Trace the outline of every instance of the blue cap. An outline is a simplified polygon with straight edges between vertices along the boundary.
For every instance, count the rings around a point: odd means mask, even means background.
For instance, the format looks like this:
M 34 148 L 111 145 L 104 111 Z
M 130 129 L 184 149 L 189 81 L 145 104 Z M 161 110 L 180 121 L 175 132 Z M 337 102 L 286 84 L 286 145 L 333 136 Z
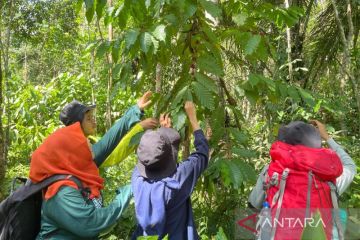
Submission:
M 270 208 L 270 206 L 268 202 L 264 202 L 262 206 L 264 207 L 262 208 Z

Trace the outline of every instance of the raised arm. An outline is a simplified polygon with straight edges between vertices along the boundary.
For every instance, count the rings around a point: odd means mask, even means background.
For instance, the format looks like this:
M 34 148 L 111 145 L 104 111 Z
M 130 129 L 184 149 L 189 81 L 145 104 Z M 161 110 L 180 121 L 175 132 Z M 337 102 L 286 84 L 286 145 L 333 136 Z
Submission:
M 145 130 L 154 128 L 158 125 L 158 121 L 157 120 L 152 118 L 148 118 L 135 125 L 121 140 L 119 143 L 107 158 L 101 166 L 102 167 L 106 167 L 111 166 L 117 164 L 125 159 L 130 154 L 136 149 L 137 145 L 134 145 L 136 144 L 131 145 L 131 140 L 135 135 L 139 134 Z
M 345 152 L 343 148 L 332 139 L 327 132 L 326 129 L 325 125 L 320 122 L 316 120 L 311 121 L 318 129 L 322 138 L 327 142 L 330 148 L 336 152 L 340 159 L 342 163 L 343 167 L 343 172 L 341 176 L 336 179 L 336 184 L 339 195 L 341 195 L 349 186 L 353 180 L 357 172 L 356 166 L 354 162 L 350 156 Z
M 94 160 L 98 167 L 100 166 L 115 148 L 126 133 L 138 122 L 140 122 L 141 118 L 143 115 L 143 109 L 147 107 L 151 102 L 150 98 L 151 96 L 151 92 L 147 92 L 138 100 L 137 104 L 132 107 L 109 129 L 99 141 L 92 146 L 92 150 L 94 154 Z
M 197 180 L 206 168 L 208 164 L 209 154 L 209 147 L 208 142 L 203 132 L 200 128 L 196 115 L 196 110 L 194 104 L 191 102 L 185 102 L 185 109 L 193 131 L 195 152 L 191 153 L 189 157 L 181 163 L 179 164 L 175 178 L 178 180 L 181 186 L 181 190 L 180 192 L 184 198 L 184 201 L 190 195 L 195 187 Z

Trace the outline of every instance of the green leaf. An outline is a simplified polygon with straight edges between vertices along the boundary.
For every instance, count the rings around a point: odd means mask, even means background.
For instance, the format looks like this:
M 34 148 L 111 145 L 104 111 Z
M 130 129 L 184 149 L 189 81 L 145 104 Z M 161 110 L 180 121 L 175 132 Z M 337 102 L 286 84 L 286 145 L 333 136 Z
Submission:
M 218 88 L 216 84 L 213 79 L 212 79 L 206 75 L 199 72 L 196 72 L 195 75 L 195 79 L 206 88 L 210 91 L 214 92 L 216 95 L 218 91 Z
M 281 95 L 281 97 L 286 98 L 288 94 L 287 85 L 282 83 L 279 83 L 278 86 L 279 91 Z
M 117 39 L 114 43 L 112 47 L 112 55 L 114 62 L 114 63 L 118 62 L 120 53 L 120 49 L 121 43 L 120 39 Z
M 143 32 L 140 37 L 140 45 L 143 52 L 146 53 L 148 52 L 153 43 L 152 41 L 152 37 L 150 33 L 146 32 Z
M 220 227 L 215 237 L 215 240 L 228 240 L 228 238 L 227 238 L 225 233 L 222 227 Z
M 159 41 L 153 36 L 151 36 L 152 43 L 154 47 L 154 53 L 156 53 L 159 47 Z
M 249 80 L 249 82 L 253 88 L 254 87 L 260 82 L 260 79 L 257 74 L 250 74 L 248 78 Z
M 210 1 L 204 0 L 200 0 L 200 3 L 205 10 L 212 16 L 215 18 L 217 18 L 221 17 L 222 11 L 220 7 L 215 3 Z
M 247 135 L 243 133 L 238 129 L 234 128 L 230 128 L 229 130 L 231 134 L 238 143 L 243 144 L 247 142 L 248 140 L 248 139 Z
M 236 159 L 232 161 L 235 162 L 239 168 L 241 172 L 243 177 L 243 181 L 245 181 L 251 183 L 255 183 L 257 179 L 257 175 L 253 167 L 242 159 Z
M 248 17 L 248 14 L 246 13 L 240 13 L 238 14 L 233 16 L 232 19 L 238 27 L 239 26 L 243 26 L 245 23 Z
M 293 100 L 296 102 L 300 102 L 301 100 L 301 99 L 298 92 L 297 88 L 293 86 L 290 86 L 288 89 L 288 93 L 289 95 L 292 99 Z
M 106 40 L 105 42 L 102 42 L 97 49 L 96 54 L 96 58 L 102 58 L 108 50 L 109 48 L 109 44 Z
M 184 97 L 187 90 L 188 90 L 188 86 L 186 86 L 178 92 L 176 96 L 172 102 L 172 105 L 175 106 L 176 106 L 180 103 L 181 103 Z
M 179 130 L 184 127 L 184 126 L 186 122 L 187 117 L 184 111 L 182 110 L 180 110 L 175 116 L 174 118 L 173 116 L 173 128 L 177 130 Z
M 299 91 L 302 98 L 309 106 L 313 107 L 315 105 L 315 101 L 312 95 L 307 91 L 303 89 L 299 88 Z
M 96 7 L 96 11 L 97 17 L 100 21 L 101 17 L 102 19 L 104 7 L 106 6 L 107 0 L 97 0 Z
M 124 29 L 126 27 L 129 15 L 129 13 L 128 9 L 125 5 L 124 3 L 120 5 L 120 6 L 115 13 L 115 17 L 117 18 L 117 22 L 120 29 Z
M 322 219 L 321 220 L 321 215 L 318 210 L 313 217 L 314 225 L 310 224 L 306 224 L 305 228 L 304 228 L 302 233 L 301 240 L 321 239 L 327 239 L 324 227 L 324 223 Z
M 200 101 L 201 105 L 211 110 L 215 109 L 214 108 L 214 100 L 210 91 L 208 90 L 202 85 L 197 82 L 192 82 L 192 86 L 195 94 L 199 101 Z
M 89 24 L 92 21 L 95 10 L 94 5 L 94 0 L 83 0 L 85 1 L 86 13 L 85 12 L 86 18 Z
M 152 33 L 155 38 L 160 41 L 165 41 L 166 38 L 165 25 L 158 25 Z
M 258 47 L 261 40 L 261 36 L 259 35 L 252 35 L 247 43 L 245 47 L 245 52 L 244 50 L 245 55 L 250 55 L 254 53 Z
M 253 151 L 248 149 L 240 148 L 232 148 L 232 152 L 238 156 L 244 158 L 255 158 L 257 156 L 256 152 Z
M 215 75 L 220 77 L 224 75 L 224 72 L 222 67 L 217 64 L 215 59 L 209 55 L 204 55 L 200 57 L 199 57 L 197 61 L 198 67 L 202 70 L 206 72 L 211 73 Z
M 139 33 L 140 32 L 136 29 L 131 29 L 125 33 L 125 45 L 126 49 L 129 49 L 136 41 L 138 37 Z
M 195 13 L 197 9 L 197 5 L 192 2 L 193 1 L 187 0 L 183 2 L 184 5 L 184 12 L 183 16 L 184 20 L 185 20 L 193 16 Z M 183 1 L 180 1 L 178 2 L 182 2 Z
M 227 165 L 228 165 L 231 178 L 231 182 L 234 188 L 239 188 L 241 184 L 244 180 L 242 173 L 240 169 L 236 164 L 235 162 L 231 160 L 227 160 Z
M 111 23 L 113 22 L 113 18 L 115 9 L 114 7 L 111 7 L 107 9 L 104 19 L 104 25 L 107 26 Z

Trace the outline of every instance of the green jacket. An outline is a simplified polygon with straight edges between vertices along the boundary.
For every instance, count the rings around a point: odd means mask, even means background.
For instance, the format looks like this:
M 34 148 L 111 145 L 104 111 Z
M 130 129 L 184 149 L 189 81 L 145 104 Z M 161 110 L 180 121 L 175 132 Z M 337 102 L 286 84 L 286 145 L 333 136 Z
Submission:
M 79 191 L 71 187 L 65 186 L 60 189 L 56 195 L 47 201 L 44 201 L 42 206 L 41 229 L 37 239 L 54 239 L 58 240 L 63 239 L 98 239 L 99 234 L 113 225 L 117 221 L 128 204 L 132 195 L 130 184 L 119 189 L 116 197 L 108 206 L 101 208 L 96 208 L 91 201 L 86 202 Z M 105 134 L 98 142 L 92 145 L 92 149 L 95 163 L 99 166 L 105 165 L 109 166 L 117 163 L 124 159 L 133 151 L 135 147 L 129 147 L 130 138 L 144 129 L 138 123 L 142 117 L 142 113 L 137 105 L 130 108 L 121 119 L 118 120 Z M 124 137 L 127 132 L 128 134 Z

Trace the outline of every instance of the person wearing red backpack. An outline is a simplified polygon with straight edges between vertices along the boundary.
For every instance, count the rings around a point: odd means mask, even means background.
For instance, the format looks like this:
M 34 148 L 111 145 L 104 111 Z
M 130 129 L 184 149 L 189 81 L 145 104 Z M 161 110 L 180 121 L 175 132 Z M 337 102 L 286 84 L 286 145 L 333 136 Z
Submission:
M 250 206 L 259 209 L 265 206 L 262 211 L 270 208 L 271 220 L 267 222 L 262 219 L 258 221 L 259 233 L 259 239 L 301 239 L 305 226 L 316 227 L 321 223 L 327 239 L 344 239 L 343 226 L 339 218 L 337 196 L 342 194 L 348 187 L 356 174 L 356 166 L 350 156 L 329 136 L 324 125 L 318 121 L 314 120 L 309 124 L 299 121 L 292 122 L 280 128 L 277 141 L 273 143 L 270 150 L 271 162 L 261 172 L 256 184 L 249 197 L 248 201 Z M 321 139 L 326 141 L 330 148 L 322 148 Z M 315 221 L 314 217 L 315 213 L 320 213 L 320 218 Z M 269 230 L 265 235 L 264 229 Z M 271 226 L 266 228 L 266 224 Z

